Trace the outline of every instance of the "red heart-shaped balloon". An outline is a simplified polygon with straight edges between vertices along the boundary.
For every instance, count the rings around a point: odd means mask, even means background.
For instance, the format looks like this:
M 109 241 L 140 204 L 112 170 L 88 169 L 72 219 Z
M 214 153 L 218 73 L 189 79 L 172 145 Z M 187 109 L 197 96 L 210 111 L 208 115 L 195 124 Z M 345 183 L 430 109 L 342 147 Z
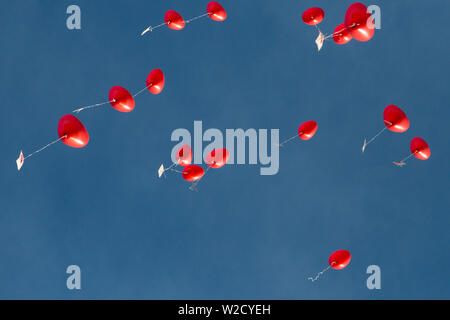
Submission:
M 206 157 L 205 162 L 208 166 L 215 169 L 223 167 L 227 162 L 229 158 L 230 155 L 227 149 L 223 148 L 218 148 L 220 149 L 215 149 L 210 152 Z
M 201 167 L 197 165 L 187 165 L 182 172 L 182 176 L 185 180 L 193 182 L 198 180 L 202 178 L 204 174 L 204 169 Z
M 133 96 L 124 88 L 119 86 L 116 86 L 112 87 L 109 93 L 109 97 L 110 103 L 112 107 L 121 112 L 129 112 L 133 110 L 135 106 L 135 102 Z
M 300 125 L 298 129 L 298 134 L 301 140 L 308 140 L 312 138 L 315 134 L 317 130 L 318 126 L 316 122 L 312 120 L 310 120 Z
M 345 24 L 353 38 L 359 41 L 368 41 L 373 37 L 375 30 L 371 14 L 367 11 L 367 7 L 361 3 L 354 3 L 348 7 L 345 17 Z
M 388 105 L 385 109 L 383 115 L 384 122 L 386 126 L 389 130 L 394 132 L 401 133 L 407 131 L 410 125 L 409 121 L 405 113 L 398 107 L 394 105 Z
M 333 34 L 333 39 L 337 44 L 342 45 L 347 43 L 352 40 L 352 36 L 347 28 L 344 23 L 343 23 L 336 27 Z
M 159 94 L 163 90 L 165 82 L 164 74 L 162 70 L 158 69 L 153 69 L 149 74 L 146 80 L 146 84 L 148 88 L 149 91 L 153 94 Z
M 81 121 L 74 116 L 70 114 L 64 116 L 59 120 L 58 127 L 58 135 L 61 139 L 62 142 L 71 147 L 77 148 L 81 148 L 87 145 L 89 141 L 89 135 L 87 131 Z
M 324 13 L 323 9 L 322 9 L 318 7 L 314 7 L 308 9 L 303 12 L 302 17 L 303 22 L 309 25 L 316 25 L 323 21 L 325 13 Z
M 192 160 L 192 150 L 190 146 L 188 145 L 184 145 L 180 147 L 175 156 L 177 163 L 181 166 L 185 167 L 191 164 Z
M 413 153 L 416 158 L 422 160 L 428 160 L 431 154 L 431 151 L 426 141 L 419 137 L 417 137 L 411 140 L 410 147 L 411 153 Z
M 185 26 L 185 22 L 181 15 L 177 12 L 173 10 L 168 10 L 165 15 L 165 21 L 168 27 L 174 30 L 180 30 L 184 28 Z
M 330 255 L 329 260 L 329 265 L 334 269 L 339 270 L 344 268 L 350 263 L 351 259 L 351 255 L 349 251 L 345 250 L 337 250 Z
M 215 21 L 223 21 L 227 18 L 227 14 L 225 10 L 219 3 L 215 1 L 212 1 L 208 3 L 207 8 L 207 12 L 210 18 Z

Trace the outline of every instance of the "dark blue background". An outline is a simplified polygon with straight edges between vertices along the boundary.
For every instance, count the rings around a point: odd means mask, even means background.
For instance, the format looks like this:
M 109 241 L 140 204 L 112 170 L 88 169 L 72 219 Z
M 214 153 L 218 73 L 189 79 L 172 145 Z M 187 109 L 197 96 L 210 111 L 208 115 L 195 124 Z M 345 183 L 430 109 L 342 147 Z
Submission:
M 343 47 L 329 41 L 318 54 L 314 42 L 316 30 L 300 21 L 301 13 L 310 6 L 321 6 L 327 13 L 320 27 L 329 33 L 344 19 L 345 10 L 353 1 L 243 1 L 221 0 L 229 15 L 223 24 L 204 18 L 177 32 L 164 27 L 142 38 L 138 35 L 150 24 L 160 24 L 167 9 L 176 9 L 186 18 L 204 13 L 207 1 L 82 0 L 72 1 L 5 1 L 0 12 L 2 44 L 0 82 L 1 105 L 0 298 L 73 298 L 210 299 L 231 298 L 279 299 L 450 298 L 448 267 L 450 262 L 449 207 L 449 64 L 450 46 L 447 41 L 449 0 L 411 1 L 403 0 L 371 1 L 381 7 L 382 27 L 368 43 L 353 41 Z M 155 172 L 161 162 L 168 163 L 173 145 L 169 136 L 176 127 L 192 130 L 193 120 L 202 120 L 205 128 L 279 128 L 282 139 L 294 135 L 300 122 L 315 119 L 320 127 L 312 141 L 291 143 L 281 150 L 280 172 L 275 176 L 259 176 L 259 166 L 229 166 L 208 173 L 197 194 L 188 190 L 188 184 L 175 174 L 159 181 Z M 167 79 L 163 93 L 156 96 L 147 92 L 137 97 L 135 110 L 128 114 L 118 113 L 109 106 L 79 114 L 92 137 L 86 149 L 72 149 L 60 143 L 28 160 L 18 174 L 14 161 L 22 147 L 26 154 L 57 137 L 56 129 L 59 118 L 79 106 L 105 101 L 110 87 L 121 84 L 134 93 L 145 86 L 146 74 L 155 67 L 163 69 Z M 382 111 L 388 103 L 403 107 L 412 124 L 405 134 L 385 133 L 361 155 L 361 142 L 383 128 Z M 305 279 L 326 267 L 329 254 L 344 247 L 352 253 L 352 262 L 345 270 L 328 272 L 319 282 L 311 283 Z M 427 161 L 411 160 L 405 168 L 395 168 L 391 162 L 409 155 L 409 141 L 419 135 L 429 142 L 433 156 Z M 69 291 L 66 287 L 66 266 L 77 263 L 82 269 L 82 291 Z M 82 31 L 69 31 L 66 27 L 66 7 L 78 3 L 82 12 Z M 366 268 L 373 263 L 382 269 L 382 290 L 370 292 L 366 287 Z

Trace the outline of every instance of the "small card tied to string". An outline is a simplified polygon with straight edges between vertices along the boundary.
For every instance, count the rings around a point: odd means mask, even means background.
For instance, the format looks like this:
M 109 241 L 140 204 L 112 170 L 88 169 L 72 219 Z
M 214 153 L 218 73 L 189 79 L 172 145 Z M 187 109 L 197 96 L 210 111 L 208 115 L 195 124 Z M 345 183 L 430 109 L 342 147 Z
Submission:
M 158 177 L 161 178 L 165 171 L 164 165 L 162 163 L 158 170 Z
M 18 171 L 20 171 L 20 170 L 22 167 L 24 163 L 24 161 L 25 159 L 22 151 L 21 150 L 18 158 L 16 161 Z

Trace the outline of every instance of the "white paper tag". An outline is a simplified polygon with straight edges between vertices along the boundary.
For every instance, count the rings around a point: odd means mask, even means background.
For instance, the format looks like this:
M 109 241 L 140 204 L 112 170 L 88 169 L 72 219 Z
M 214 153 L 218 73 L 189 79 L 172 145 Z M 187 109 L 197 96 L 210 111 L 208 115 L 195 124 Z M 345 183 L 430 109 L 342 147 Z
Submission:
M 364 143 L 362 149 L 362 153 L 364 153 L 367 145 L 367 142 L 365 138 Z
M 158 170 L 158 176 L 160 179 L 163 174 L 164 174 L 165 170 L 164 166 L 162 163 Z
M 324 40 L 325 40 L 323 33 L 320 31 L 319 30 L 319 34 L 315 41 L 315 42 L 317 46 L 319 52 L 322 49 Z

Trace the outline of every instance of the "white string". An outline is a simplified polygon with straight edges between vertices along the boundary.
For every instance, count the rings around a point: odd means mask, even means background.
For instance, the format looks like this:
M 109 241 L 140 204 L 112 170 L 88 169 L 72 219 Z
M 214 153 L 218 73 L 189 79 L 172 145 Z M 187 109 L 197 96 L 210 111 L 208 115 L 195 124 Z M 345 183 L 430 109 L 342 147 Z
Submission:
M 133 98 L 139 95 L 153 85 L 153 83 L 151 83 L 144 88 L 139 91 L 132 96 Z
M 165 172 L 171 170 L 169 171 L 174 171 L 180 173 L 181 173 L 180 171 L 173 169 L 174 166 L 178 166 L 177 165 L 176 163 L 172 163 L 172 165 L 167 168 L 164 169 L 163 174 L 165 174 Z
M 341 30 L 334 32 L 332 34 L 325 36 L 324 40 L 327 40 L 335 35 L 336 35 L 347 29 L 348 29 L 352 28 L 358 24 L 355 23 L 353 24 L 349 27 L 346 27 Z
M 185 21 L 186 24 L 196 20 L 204 17 L 209 15 L 211 14 L 207 12 L 207 13 L 194 17 L 190 19 L 186 20 Z
M 323 34 L 319 27 L 316 25 L 314 25 L 318 32 Z
M 146 33 L 150 31 L 151 32 L 154 30 L 159 28 L 167 24 L 168 23 L 164 22 L 154 27 L 149 26 L 148 28 L 141 33 L 141 37 L 142 36 Z M 208 16 L 212 13 L 207 12 L 207 13 L 191 18 L 183 21 L 187 24 L 198 19 L 202 18 L 206 16 Z
M 23 160 L 25 160 L 38 153 L 49 147 L 54 144 L 67 137 L 67 135 L 65 135 L 61 137 L 54 141 L 39 149 L 26 156 Z
M 112 99 L 112 100 L 100 103 L 87 106 L 82 107 L 78 109 L 71 111 L 74 113 L 78 113 L 84 110 L 93 108 L 108 104 L 115 102 L 116 102 L 116 99 Z
M 418 151 L 414 151 L 416 152 L 412 153 L 408 156 L 399 162 L 403 162 L 404 163 L 405 162 L 415 155 Z
M 141 33 L 141 37 L 142 36 L 149 31 L 152 32 L 152 31 L 161 27 L 167 24 L 166 23 L 165 21 L 164 23 L 162 23 L 154 27 L 149 26 L 148 28 Z
M 298 135 L 298 134 L 278 144 L 278 146 L 283 147 L 284 145 L 285 144 L 296 138 Z

